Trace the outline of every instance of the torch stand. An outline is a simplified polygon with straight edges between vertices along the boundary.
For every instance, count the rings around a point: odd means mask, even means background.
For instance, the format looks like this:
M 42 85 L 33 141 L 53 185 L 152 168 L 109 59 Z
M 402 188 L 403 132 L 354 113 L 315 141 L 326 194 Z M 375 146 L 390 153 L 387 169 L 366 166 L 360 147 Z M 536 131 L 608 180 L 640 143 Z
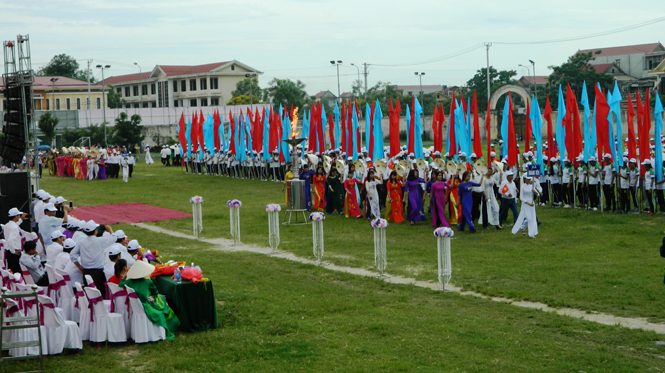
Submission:
M 287 225 L 300 225 L 309 224 L 306 213 L 307 212 L 306 201 L 306 181 L 298 179 L 298 164 L 297 145 L 304 141 L 304 138 L 281 140 L 291 145 L 291 169 L 293 177 L 294 178 L 287 183 L 287 207 L 282 224 Z M 298 222 L 298 218 L 301 213 L 303 217 L 303 223 Z M 291 219 L 295 212 L 295 219 L 293 223 Z

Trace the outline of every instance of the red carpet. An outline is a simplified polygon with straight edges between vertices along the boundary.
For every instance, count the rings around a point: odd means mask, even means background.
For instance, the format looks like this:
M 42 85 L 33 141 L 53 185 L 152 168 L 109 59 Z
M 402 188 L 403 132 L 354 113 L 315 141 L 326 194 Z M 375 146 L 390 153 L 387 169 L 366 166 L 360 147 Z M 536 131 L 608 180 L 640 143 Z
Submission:
M 120 223 L 155 222 L 159 221 L 186 218 L 191 218 L 192 214 L 185 213 L 181 211 L 143 204 L 134 202 L 136 203 L 125 203 L 96 206 L 86 206 L 76 207 L 70 214 L 78 219 L 87 221 L 93 220 L 98 224 L 103 224 L 110 225 Z

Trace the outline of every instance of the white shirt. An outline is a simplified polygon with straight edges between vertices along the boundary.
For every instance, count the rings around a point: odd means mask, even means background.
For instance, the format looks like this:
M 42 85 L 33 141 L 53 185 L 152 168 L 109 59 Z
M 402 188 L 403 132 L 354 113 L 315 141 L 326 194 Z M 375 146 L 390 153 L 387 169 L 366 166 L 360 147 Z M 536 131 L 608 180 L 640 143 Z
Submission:
M 636 184 L 639 179 L 639 170 L 636 166 L 635 169 L 629 169 L 630 179 L 630 187 L 635 187 Z
M 34 281 L 37 282 L 42 277 L 44 273 L 44 269 L 41 264 L 38 254 L 30 255 L 22 254 L 19 261 L 21 265 L 25 266 L 28 270 Z
M 87 236 L 86 238 L 80 241 L 70 254 L 72 262 L 78 262 L 84 269 L 100 269 L 104 268 L 104 257 L 107 253 L 107 248 L 116 241 L 116 238 L 112 236 L 106 237 Z
M 603 176 L 604 184 L 605 185 L 611 185 L 614 179 L 613 176 L 614 169 L 614 165 L 610 164 L 603 167 L 604 177 Z
M 10 221 L 5 225 L 3 230 L 5 239 L 5 249 L 13 253 L 22 252 L 21 234 L 20 232 L 21 230 L 19 226 L 22 222 L 19 218 L 18 222 Z
M 653 169 L 649 169 L 651 170 L 646 171 L 644 176 L 645 180 L 645 184 L 644 186 L 646 190 L 650 190 L 653 189 L 653 184 L 655 184 L 654 179 L 655 181 L 655 172 Z
M 70 253 L 62 251 L 56 255 L 53 266 L 55 270 L 56 269 L 65 270 L 67 264 L 71 263 Z
M 44 213 L 44 202 L 40 200 L 35 204 L 34 209 L 34 218 L 33 218 L 36 223 L 39 223 L 41 219 L 45 214 Z
M 68 253 L 67 258 L 69 261 L 66 266 L 65 265 L 64 271 L 66 271 L 70 277 L 70 278 L 72 285 L 76 282 L 83 284 L 83 274 L 78 268 L 71 260 L 71 259 Z
M 620 171 L 620 187 L 621 189 L 625 189 L 629 188 L 630 183 L 630 179 L 629 172 L 626 167 L 621 167 L 619 173 Z M 629 179 L 624 179 L 624 177 L 626 177 Z
M 510 182 L 506 180 L 506 181 L 502 182 L 501 186 L 499 187 L 499 191 L 503 197 L 501 198 L 512 199 L 516 198 L 517 194 L 517 190 L 516 186 L 514 182 Z M 507 187 L 507 191 L 503 192 L 505 187 Z
M 600 168 L 598 164 L 594 165 L 596 166 L 589 165 L 589 184 L 592 185 L 597 185 L 599 182 L 601 174 L 600 173 Z M 592 172 L 597 174 L 594 176 Z
M 561 177 L 559 176 L 560 168 L 557 163 L 552 166 L 552 175 L 550 176 L 550 180 L 551 184 L 560 184 L 561 182 Z
M 56 242 L 52 242 L 51 244 L 47 246 L 46 251 L 46 260 L 47 264 L 53 267 L 55 267 L 55 262 L 56 258 L 59 253 L 63 252 L 63 246 L 60 244 Z
M 38 225 L 39 225 L 39 233 L 41 234 L 43 243 L 44 243 L 46 247 L 49 243 L 51 234 L 56 230 L 60 230 L 63 222 L 63 219 L 45 215 L 41 220 Z
M 86 236 L 84 232 L 80 231 L 77 231 L 73 234 L 72 239 L 76 243 L 80 242 L 82 239 L 86 238 Z
M 472 173 L 471 183 L 472 182 L 479 184 L 482 184 L 482 180 L 482 176 L 474 170 Z M 483 188 L 482 185 L 481 186 L 472 188 L 472 192 L 482 193 L 483 192 Z

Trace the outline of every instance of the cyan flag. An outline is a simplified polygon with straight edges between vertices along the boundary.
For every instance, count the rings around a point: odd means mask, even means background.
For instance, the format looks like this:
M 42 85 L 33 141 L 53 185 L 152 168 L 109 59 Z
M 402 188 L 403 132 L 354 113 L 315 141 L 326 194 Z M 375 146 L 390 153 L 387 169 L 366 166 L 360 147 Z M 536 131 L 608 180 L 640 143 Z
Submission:
M 455 145 L 451 144 L 450 135 L 451 131 L 452 131 L 454 135 L 454 123 L 451 123 L 450 119 L 449 117 L 448 125 L 447 138 L 446 142 L 447 146 L 447 153 L 451 155 L 451 147 Z M 451 111 L 453 114 L 453 116 L 455 116 L 456 108 L 456 104 L 455 100 L 452 100 L 451 105 Z
M 334 131 L 335 135 L 335 148 L 339 148 L 342 146 L 341 143 L 340 122 L 341 113 L 339 109 L 337 101 L 336 100 L 334 110 L 333 112 L 335 116 L 334 118 L 335 124 L 334 122 L 335 127 Z
M 615 166 L 618 170 L 618 162 L 616 148 L 614 130 L 613 126 L 613 122 L 611 118 L 612 112 L 612 106 L 610 103 L 610 110 L 608 118 L 608 123 L 609 143 L 611 150 L 611 154 L 614 161 Z M 612 93 L 608 90 L 606 97 L 608 104 L 613 100 Z M 622 154 L 618 155 L 622 158 Z
M 469 96 L 467 99 L 467 110 L 465 118 L 465 127 L 467 135 L 466 138 L 466 151 L 468 157 L 473 153 L 472 148 L 472 144 L 471 137 L 473 133 L 472 123 L 471 116 L 471 99 Z
M 508 117 L 510 108 L 509 103 L 510 105 L 508 98 L 506 97 L 502 114 L 501 133 L 501 137 L 504 142 L 503 149 L 503 154 L 501 155 L 502 159 L 507 157 L 508 147 L 509 142 L 508 139 L 508 132 L 509 121 Z
M 559 86 L 558 107 L 557 112 L 556 139 L 561 159 L 566 157 L 565 135 L 566 136 L 565 128 L 563 126 L 563 119 L 566 115 L 566 111 L 564 98 L 562 92 L 562 88 L 560 84 Z
M 244 117 L 242 113 L 238 116 L 239 138 L 239 142 L 236 147 L 238 155 L 238 161 L 242 162 L 247 160 L 246 153 L 245 133 L 245 129 L 244 122 L 245 122 Z
M 414 119 L 414 152 L 416 159 L 420 158 L 420 159 L 424 158 L 423 152 L 422 135 L 423 130 L 421 117 L 423 110 L 417 98 L 415 98 L 414 111 L 415 118 Z
M 586 85 L 584 81 L 583 86 L 582 95 L 580 100 L 580 104 L 583 105 L 584 111 L 584 116 L 583 120 L 584 126 L 584 147 L 583 156 L 584 162 L 587 162 L 589 157 L 593 154 L 594 148 L 592 147 L 591 132 L 589 120 L 590 114 L 590 110 Z
M 253 144 L 252 139 L 251 122 L 249 119 L 249 114 L 246 114 L 245 121 L 245 126 L 247 142 L 247 151 L 248 149 L 253 156 Z
M 357 130 L 359 126 L 357 112 L 356 108 L 356 104 L 354 102 L 353 107 L 352 121 L 353 129 L 353 135 L 352 133 L 353 143 L 352 145 L 353 149 L 353 154 L 352 159 L 357 161 L 358 157 L 358 151 L 357 144 L 360 139 L 357 138 Z
M 373 121 L 374 125 L 373 129 L 374 135 L 374 140 L 373 149 L 374 153 L 372 159 L 374 160 L 383 158 L 384 154 L 383 141 L 383 134 L 382 130 L 381 121 L 383 117 L 379 101 L 377 98 L 375 105 L 375 111 Z
M 191 151 L 192 147 L 191 134 L 191 129 L 192 125 L 191 118 L 187 123 L 185 133 L 187 144 L 188 149 L 187 150 L 187 157 L 191 159 Z M 185 154 L 184 152 L 181 154 Z
M 205 146 L 210 150 L 211 154 L 215 153 L 214 130 L 214 120 L 211 114 L 207 114 L 204 126 L 204 136 Z
M 309 140 L 310 142 L 309 135 L 310 128 L 311 110 L 310 112 L 306 111 L 304 111 L 303 119 L 303 123 L 301 132 L 301 136 L 302 138 L 306 138 L 307 140 L 301 143 L 303 147 L 302 155 L 302 159 L 304 159 L 306 154 L 305 149 L 309 148 Z
M 370 141 L 371 135 L 370 126 L 373 119 L 371 113 L 371 108 L 369 104 L 370 103 L 366 103 L 365 116 L 366 121 L 365 128 L 365 137 L 366 137 L 365 141 L 367 148 L 368 153 L 370 149 Z M 372 154 L 371 153 L 370 157 L 374 155 Z
M 282 119 L 282 140 L 290 139 L 289 138 L 292 130 L 289 117 L 288 118 L 288 113 L 283 113 L 284 115 Z M 291 161 L 290 157 L 290 153 L 289 144 L 281 140 L 281 151 L 286 162 L 290 162 Z M 281 107 L 280 103 L 280 114 L 282 114 Z M 304 154 L 304 149 L 303 152 Z
M 271 157 L 271 151 L 269 148 L 270 126 L 269 122 L 270 114 L 270 107 L 266 107 L 263 118 L 264 119 L 263 128 L 263 161 L 270 161 Z
M 530 117 L 531 122 L 532 126 L 532 131 L 536 144 L 537 152 L 537 156 L 536 161 L 540 168 L 541 174 L 544 170 L 543 165 L 542 142 L 542 135 L 541 130 L 543 122 L 538 102 L 536 96 L 534 95 L 531 100 Z
M 323 144 L 318 143 L 318 135 L 317 138 L 317 142 L 318 146 L 317 150 L 318 152 L 318 149 L 324 149 L 325 151 L 325 140 L 326 128 L 327 120 L 325 111 L 325 107 L 322 106 L 321 111 L 321 118 L 322 136 L 321 141 L 323 141 Z
M 616 146 L 617 150 L 617 156 L 615 159 L 615 166 L 618 173 L 619 166 L 623 166 L 623 152 L 622 129 L 622 124 L 620 108 L 620 103 L 622 99 L 620 91 L 618 87 L 618 83 L 615 81 L 614 89 L 612 93 L 610 105 L 610 111 L 608 119 L 609 126 L 613 126 L 612 116 L 612 112 L 616 113 L 615 114 L 616 120 L 616 134 L 617 142 Z
M 235 119 L 234 132 L 233 134 L 235 146 L 235 154 L 236 160 L 241 161 L 242 159 L 242 155 L 240 155 L 244 152 L 239 140 L 240 136 L 239 132 L 239 128 L 242 127 L 238 124 L 240 123 L 242 119 L 242 115 L 241 115 L 236 118 Z
M 410 132 L 411 120 L 411 112 L 409 106 L 409 104 L 407 104 L 406 109 L 406 125 L 407 123 L 406 129 L 406 133 L 407 143 L 406 141 L 407 147 L 407 153 L 409 150 L 408 146 L 410 143 L 410 136 L 411 130 Z
M 663 120 L 662 115 L 663 111 L 663 106 L 659 94 L 655 94 L 654 115 L 655 123 L 654 132 L 655 130 L 654 137 L 656 146 L 655 153 L 655 165 L 654 165 L 656 176 L 658 181 L 662 181 L 663 175 L 663 156 L 662 154 L 663 150 L 661 138 L 663 129 Z
M 459 152 L 467 152 L 466 145 L 466 137 L 465 118 L 465 114 L 462 100 L 457 102 L 455 117 L 455 137 L 457 149 L 459 149 Z M 471 154 L 467 153 L 467 157 Z

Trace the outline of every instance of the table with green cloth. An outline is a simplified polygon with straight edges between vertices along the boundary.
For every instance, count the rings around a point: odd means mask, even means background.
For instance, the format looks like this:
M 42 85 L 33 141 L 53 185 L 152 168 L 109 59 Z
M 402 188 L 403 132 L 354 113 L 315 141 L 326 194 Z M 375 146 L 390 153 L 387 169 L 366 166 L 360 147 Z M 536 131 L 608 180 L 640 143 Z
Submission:
M 160 294 L 164 295 L 168 303 L 180 320 L 182 328 L 189 332 L 203 331 L 216 328 L 218 324 L 214 294 L 212 282 L 208 281 L 195 284 L 189 281 L 177 282 L 169 276 L 156 276 L 153 281 Z

